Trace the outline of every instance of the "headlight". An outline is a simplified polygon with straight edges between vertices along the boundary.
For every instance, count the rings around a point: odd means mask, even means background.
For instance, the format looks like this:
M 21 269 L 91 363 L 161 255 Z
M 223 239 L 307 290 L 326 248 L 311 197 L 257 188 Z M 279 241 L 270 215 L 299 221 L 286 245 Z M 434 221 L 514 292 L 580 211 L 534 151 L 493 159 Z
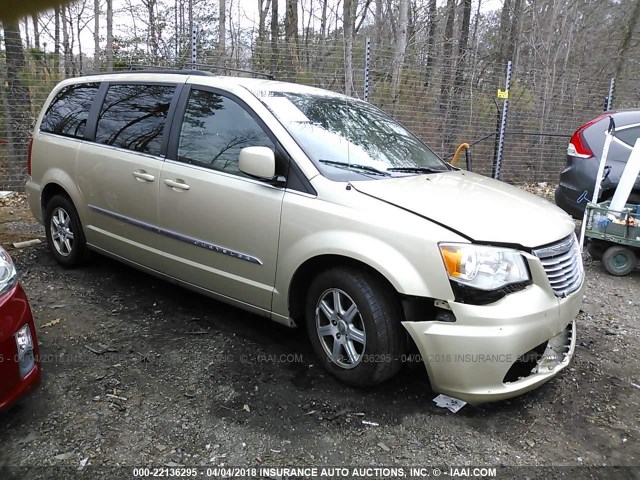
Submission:
M 449 278 L 453 281 L 464 286 L 486 291 L 498 290 L 511 284 L 518 284 L 531 281 L 524 257 L 517 251 L 512 249 L 466 244 L 444 243 L 439 245 L 440 250 Z
M 11 258 L 5 250 L 0 246 L 0 296 L 12 289 L 17 284 L 18 276 L 15 267 Z

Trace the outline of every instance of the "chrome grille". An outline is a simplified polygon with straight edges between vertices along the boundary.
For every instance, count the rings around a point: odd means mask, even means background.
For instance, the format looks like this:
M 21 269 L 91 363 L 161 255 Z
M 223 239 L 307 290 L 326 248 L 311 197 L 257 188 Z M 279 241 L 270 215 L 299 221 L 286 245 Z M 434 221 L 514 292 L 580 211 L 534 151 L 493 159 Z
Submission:
M 581 254 L 575 235 L 571 235 L 557 243 L 550 246 L 534 250 L 532 253 L 539 258 L 547 275 L 552 288 L 556 296 L 561 297 L 567 296 L 577 290 L 582 283 L 584 276 Z

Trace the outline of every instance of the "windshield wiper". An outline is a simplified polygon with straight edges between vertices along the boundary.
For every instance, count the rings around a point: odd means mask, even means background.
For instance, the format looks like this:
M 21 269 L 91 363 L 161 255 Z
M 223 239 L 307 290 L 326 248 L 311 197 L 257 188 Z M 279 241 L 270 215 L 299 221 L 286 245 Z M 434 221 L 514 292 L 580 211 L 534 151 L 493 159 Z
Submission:
M 392 167 L 387 169 L 388 171 L 393 172 L 399 172 L 422 173 L 439 173 L 449 171 L 447 168 L 443 169 L 437 169 L 429 167 Z
M 324 164 L 350 169 L 351 168 L 365 171 L 369 173 L 372 173 L 384 176 L 389 176 L 390 174 L 385 171 L 379 170 L 371 166 L 354 163 L 351 163 L 321 159 L 318 161 Z

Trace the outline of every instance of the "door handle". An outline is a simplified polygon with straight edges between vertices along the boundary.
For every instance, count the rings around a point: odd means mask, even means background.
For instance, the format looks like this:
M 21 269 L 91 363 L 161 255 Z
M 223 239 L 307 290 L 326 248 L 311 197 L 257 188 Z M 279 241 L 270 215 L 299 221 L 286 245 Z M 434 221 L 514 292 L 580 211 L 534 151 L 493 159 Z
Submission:
M 132 172 L 133 176 L 139 181 L 144 182 L 151 182 L 155 180 L 155 176 L 146 172 L 146 171 L 141 169 L 136 171 Z
M 165 185 L 175 189 L 185 190 L 189 190 L 190 186 L 180 179 L 165 179 L 164 181 Z

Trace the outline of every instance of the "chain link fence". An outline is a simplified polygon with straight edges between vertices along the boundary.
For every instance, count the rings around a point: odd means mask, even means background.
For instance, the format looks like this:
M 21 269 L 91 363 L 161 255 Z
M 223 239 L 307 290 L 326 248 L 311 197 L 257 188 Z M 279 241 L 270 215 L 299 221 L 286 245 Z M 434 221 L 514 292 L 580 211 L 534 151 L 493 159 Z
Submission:
M 409 128 L 444 158 L 450 160 L 459 143 L 470 143 L 474 171 L 486 175 L 492 175 L 498 147 L 497 139 L 504 100 L 497 97 L 497 90 L 505 88 L 506 66 L 478 56 L 476 52 L 468 51 L 461 57 L 430 56 L 421 51 L 407 51 L 400 74 L 394 75 L 394 49 L 367 42 L 359 37 L 354 42 L 350 59 L 342 37 L 336 37 L 315 41 L 306 39 L 304 47 L 278 42 L 248 40 L 245 45 L 239 44 L 224 55 L 199 53 L 197 59 L 199 69 L 231 74 L 220 67 L 270 72 L 279 80 L 308 84 L 344 93 L 363 99 L 368 85 L 368 101 L 380 107 Z M 564 164 L 568 140 L 577 127 L 601 113 L 610 87 L 611 78 L 594 67 L 593 71 L 558 70 L 552 66 L 521 61 L 513 68 L 500 174 L 501 179 L 511 183 L 556 182 Z M 29 98 L 15 94 L 15 81 L 8 76 L 5 52 L 0 52 L 0 189 L 23 190 L 26 173 L 26 144 L 34 121 L 52 87 L 64 77 L 100 71 L 89 58 L 71 60 L 33 50 L 25 52 L 25 62 L 19 66 L 17 81 L 28 87 Z M 612 105 L 615 109 L 640 107 L 640 88 L 635 80 L 640 73 L 629 67 L 617 80 Z M 118 53 L 115 58 L 114 70 L 147 67 L 177 68 L 188 65 L 190 55 L 185 51 L 184 59 L 176 61 L 149 61 L 138 49 L 136 54 Z M 15 122 L 17 112 L 25 114 L 19 123 Z

